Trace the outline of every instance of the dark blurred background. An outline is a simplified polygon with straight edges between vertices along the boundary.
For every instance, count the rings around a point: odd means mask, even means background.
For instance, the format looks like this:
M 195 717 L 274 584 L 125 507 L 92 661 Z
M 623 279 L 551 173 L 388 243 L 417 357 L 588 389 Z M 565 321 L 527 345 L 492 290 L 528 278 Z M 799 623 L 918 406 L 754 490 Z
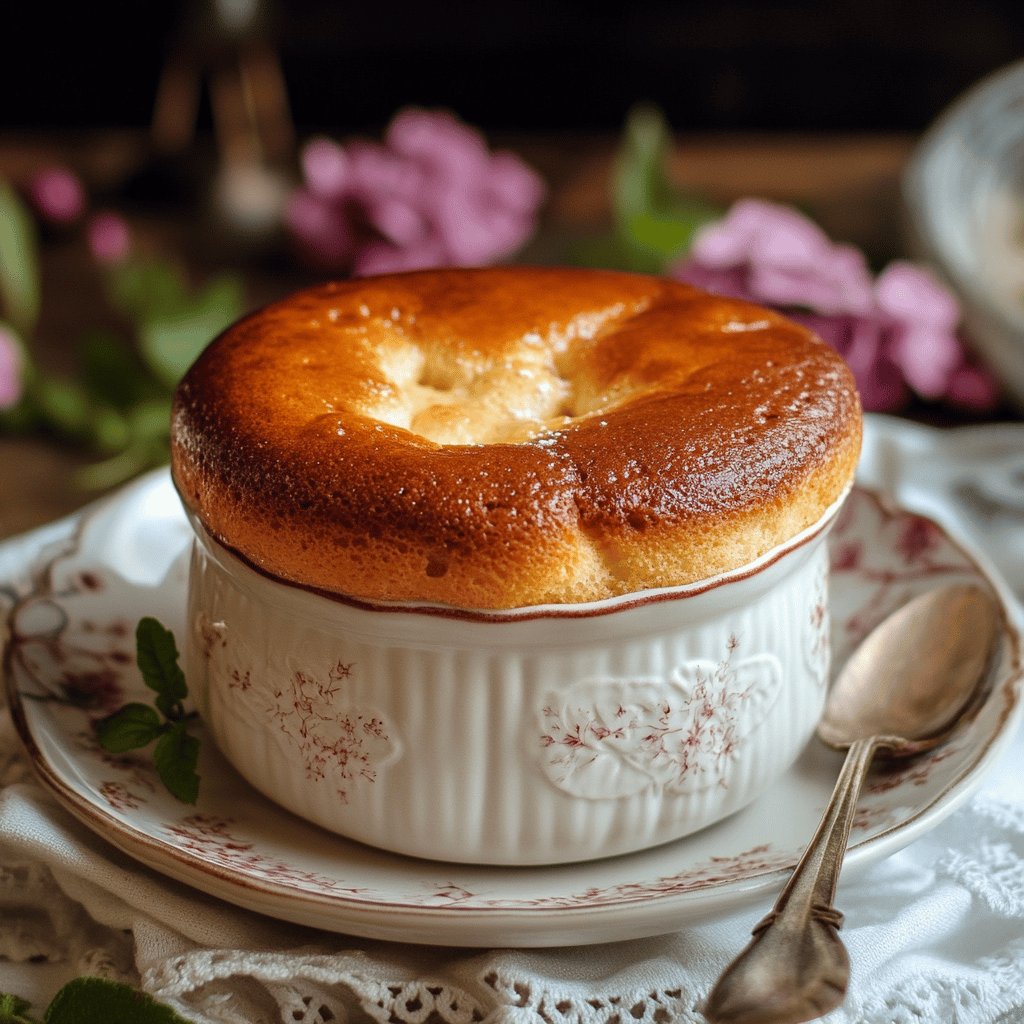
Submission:
M 677 131 L 736 130 L 920 130 L 960 92 L 985 74 L 1024 55 L 1024 7 L 1019 0 L 979 0 L 956 4 L 903 0 L 861 0 L 855 3 L 649 0 L 607 6 L 590 0 L 448 0 L 444 3 L 401 3 L 394 0 L 283 0 L 273 8 L 261 3 L 280 56 L 295 121 L 300 130 L 366 131 L 381 127 L 398 107 L 410 102 L 450 107 L 467 120 L 492 131 L 617 131 L 628 108 L 639 98 L 659 103 Z M 193 4 L 160 2 L 55 4 L 23 2 L 7 7 L 0 75 L 0 128 L 148 125 L 162 67 L 174 40 L 189 42 L 198 24 Z M 221 0 L 221 9 L 244 15 L 251 0 Z

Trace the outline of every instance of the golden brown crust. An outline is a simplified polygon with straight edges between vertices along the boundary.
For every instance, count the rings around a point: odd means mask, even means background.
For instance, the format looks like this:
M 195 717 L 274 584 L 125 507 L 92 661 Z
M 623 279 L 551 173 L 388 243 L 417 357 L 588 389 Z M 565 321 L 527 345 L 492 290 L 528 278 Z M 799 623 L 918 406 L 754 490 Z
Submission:
M 851 481 L 860 446 L 860 406 L 851 374 L 834 351 L 803 328 L 757 306 L 709 295 L 664 279 L 595 271 L 504 268 L 426 272 L 331 284 L 298 293 L 229 327 L 204 353 L 177 389 L 172 428 L 172 473 L 185 504 L 217 538 L 275 577 L 362 599 L 438 602 L 470 609 L 584 601 L 690 582 L 744 565 L 816 522 Z

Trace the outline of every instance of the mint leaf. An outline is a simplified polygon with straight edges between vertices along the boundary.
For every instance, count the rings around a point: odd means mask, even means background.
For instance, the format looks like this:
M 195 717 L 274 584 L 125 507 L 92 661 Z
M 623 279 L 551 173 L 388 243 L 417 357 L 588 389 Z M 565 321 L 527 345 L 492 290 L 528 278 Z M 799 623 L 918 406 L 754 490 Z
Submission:
M 112 753 L 120 753 L 146 746 L 161 735 L 166 728 L 155 710 L 150 706 L 139 703 L 129 703 L 97 723 L 96 727 L 99 743 L 106 750 Z
M 28 1015 L 31 1004 L 27 1001 L 15 995 L 0 992 L 0 1024 L 38 1024 L 37 1019 Z
M 0 304 L 23 338 L 27 338 L 32 334 L 38 318 L 40 303 L 40 280 L 36 231 L 31 216 L 13 189 L 4 182 L 0 182 Z
M 56 995 L 44 1015 L 45 1024 L 189 1024 L 169 1007 L 155 1001 L 151 997 L 128 986 L 99 978 L 79 978 L 68 983 Z
M 178 664 L 178 652 L 173 634 L 152 617 L 145 617 L 139 621 L 136 631 L 137 663 L 146 685 L 157 693 L 156 706 L 169 719 L 179 718 L 181 714 L 180 704 L 188 694 L 184 675 Z
M 160 738 L 154 752 L 154 762 L 158 773 L 165 786 L 177 799 L 189 804 L 196 804 L 200 779 L 196 771 L 198 760 L 199 740 L 186 732 L 186 721 L 176 721 Z
M 146 746 L 156 740 L 153 757 L 156 770 L 167 789 L 179 800 L 191 804 L 197 801 L 200 778 L 197 772 L 199 740 L 187 732 L 189 717 L 182 704 L 187 695 L 186 681 L 178 663 L 178 653 L 173 633 L 152 616 L 139 620 L 136 630 L 137 662 L 147 686 L 156 692 L 156 710 L 144 703 L 129 703 L 95 724 L 100 746 L 113 753 L 120 753 Z

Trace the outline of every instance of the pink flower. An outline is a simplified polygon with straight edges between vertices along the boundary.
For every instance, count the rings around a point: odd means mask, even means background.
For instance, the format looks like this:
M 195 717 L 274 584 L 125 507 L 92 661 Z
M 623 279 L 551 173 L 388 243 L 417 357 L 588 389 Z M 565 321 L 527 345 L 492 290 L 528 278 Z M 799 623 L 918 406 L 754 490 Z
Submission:
M 351 228 L 344 207 L 324 201 L 310 190 L 301 190 L 294 193 L 289 200 L 285 212 L 285 218 L 293 235 L 300 242 L 305 260 L 317 267 L 328 268 L 345 265 L 350 261 L 354 245 Z
M 978 409 L 992 407 L 998 394 L 991 376 L 970 362 L 957 333 L 961 313 L 953 295 L 925 269 L 905 261 L 894 261 L 874 280 L 860 251 L 831 241 L 818 226 L 795 210 L 762 200 L 747 199 L 735 203 L 725 217 L 699 231 L 687 259 L 671 271 L 673 276 L 708 290 L 773 306 L 812 329 L 844 356 L 857 380 L 865 409 L 894 410 L 905 404 L 912 392 L 927 400 L 943 399 Z
M 961 315 L 956 299 L 927 271 L 908 262 L 892 262 L 879 277 L 875 287 L 877 307 L 889 321 L 891 333 L 890 346 L 894 358 L 901 368 L 908 384 L 923 397 L 933 399 L 942 397 L 947 391 L 953 374 L 963 362 L 963 352 L 955 334 Z
M 389 125 L 382 145 L 358 140 L 345 146 L 323 138 L 311 140 L 302 151 L 304 186 L 293 195 L 286 214 L 287 224 L 302 256 L 321 269 L 366 274 L 448 265 L 470 266 L 491 263 L 512 255 L 532 233 L 545 190 L 540 178 L 512 153 L 491 153 L 482 135 L 448 113 L 410 109 L 400 111 Z
M 309 191 L 317 196 L 329 199 L 344 191 L 348 170 L 349 160 L 341 146 L 326 138 L 314 138 L 304 147 L 301 157 L 303 173 Z
M 803 307 L 826 314 L 863 313 L 870 309 L 872 301 L 872 281 L 864 257 L 853 247 L 834 245 L 820 228 L 795 210 L 759 199 L 743 199 L 734 204 L 723 219 L 701 229 L 694 241 L 690 256 L 698 265 L 718 271 L 738 272 L 743 293 L 756 293 L 762 302 L 777 306 Z
M 950 380 L 948 397 L 951 402 L 961 407 L 981 412 L 992 409 L 997 403 L 1000 397 L 998 385 L 990 373 L 977 365 L 963 364 L 955 371 Z
M 105 211 L 95 214 L 89 221 L 87 232 L 89 249 L 97 261 L 105 265 L 112 265 L 122 262 L 130 253 L 132 242 L 131 231 L 125 219 L 115 212 Z
M 9 329 L 0 324 L 0 410 L 10 409 L 17 404 L 23 394 L 22 367 L 22 359 L 19 341 Z
M 57 225 L 65 225 L 73 223 L 79 219 L 83 213 L 86 205 L 85 191 L 79 178 L 67 168 L 54 166 L 42 170 L 33 175 L 28 185 L 28 197 L 38 213 L 44 220 Z

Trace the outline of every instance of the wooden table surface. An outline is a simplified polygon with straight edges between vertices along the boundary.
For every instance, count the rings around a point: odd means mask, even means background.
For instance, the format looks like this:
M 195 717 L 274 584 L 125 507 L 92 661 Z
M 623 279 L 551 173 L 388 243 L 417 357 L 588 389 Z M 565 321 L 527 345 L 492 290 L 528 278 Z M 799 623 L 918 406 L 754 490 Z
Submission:
M 831 236 L 861 246 L 876 264 L 901 254 L 900 178 L 915 141 L 905 135 L 823 136 L 726 136 L 679 138 L 671 169 L 677 184 L 725 205 L 737 197 L 755 195 L 797 204 L 811 214 Z M 615 139 L 550 137 L 502 140 L 540 171 L 552 188 L 536 252 L 554 252 L 551 240 L 597 230 L 608 223 L 608 183 Z M 0 538 L 13 535 L 72 511 L 96 496 L 81 490 L 71 479 L 75 470 L 89 462 L 92 456 L 43 438 L 0 436 Z M 37 342 L 41 358 L 54 368 L 73 366 L 73 345 L 84 329 L 100 325 L 109 314 L 98 294 L 94 270 L 80 242 L 49 238 L 43 248 L 43 310 Z M 132 133 L 109 133 L 75 138 L 8 138 L 0 140 L 0 177 L 21 183 L 35 170 L 56 160 L 78 169 L 100 196 L 129 177 L 145 158 L 145 139 Z M 135 230 L 146 244 L 177 255 L 197 275 L 232 268 L 231 255 L 205 244 L 200 216 L 133 207 L 128 212 Z M 306 283 L 297 271 L 246 266 L 247 299 L 253 307 Z

